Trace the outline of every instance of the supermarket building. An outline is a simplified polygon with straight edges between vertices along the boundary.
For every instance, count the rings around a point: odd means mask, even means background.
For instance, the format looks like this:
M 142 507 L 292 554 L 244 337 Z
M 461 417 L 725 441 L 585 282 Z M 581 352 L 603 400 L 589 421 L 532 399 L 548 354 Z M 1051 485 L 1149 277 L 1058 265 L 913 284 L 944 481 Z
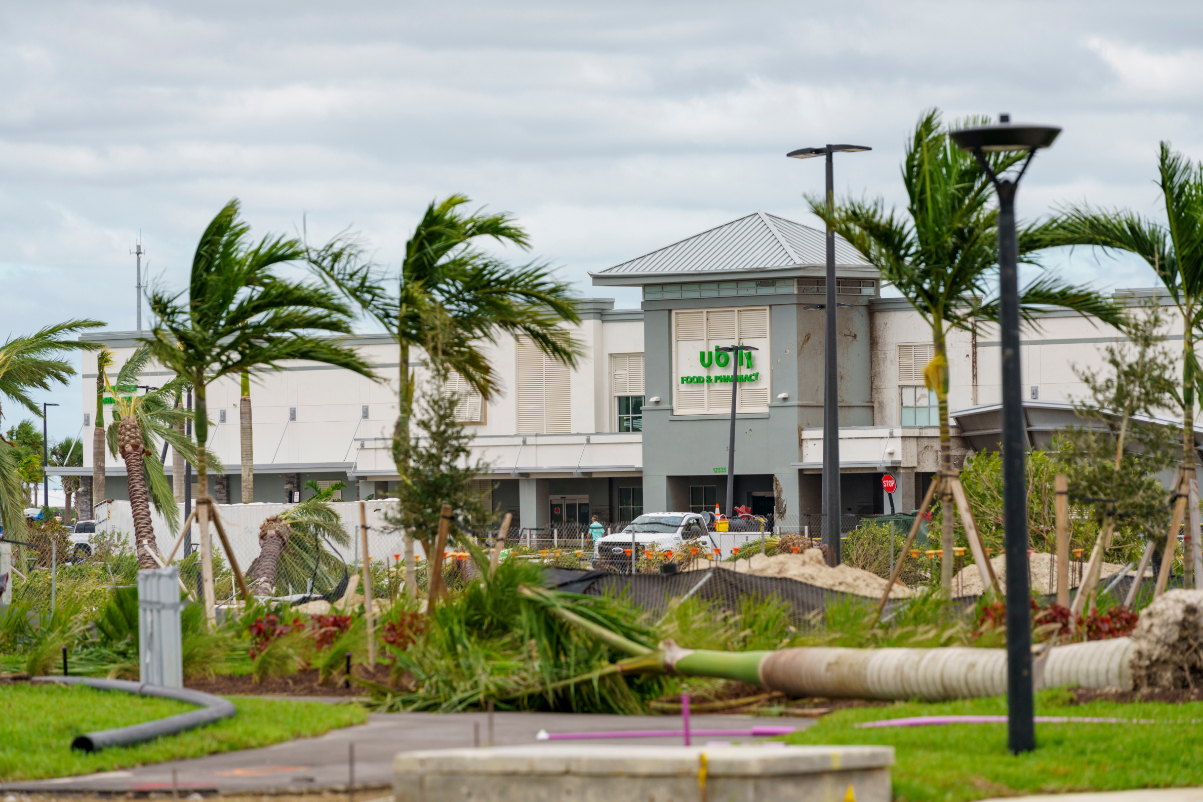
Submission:
M 820 513 L 825 269 L 824 232 L 759 211 L 591 275 L 595 287 L 642 287 L 641 309 L 615 309 L 611 298 L 583 298 L 575 332 L 587 354 L 574 369 L 552 362 L 527 341 L 504 337 L 486 347 L 503 389 L 487 402 L 461 388 L 460 418 L 475 434 L 473 453 L 491 466 L 478 482 L 493 509 L 514 511 L 524 529 L 590 519 L 627 520 L 643 511 L 709 509 L 726 494 L 732 367 L 718 347 L 741 342 L 758 348 L 741 368 L 737 392 L 735 500 L 761 513 L 773 510 L 775 479 L 789 518 Z M 934 397 L 923 388 L 922 370 L 931 357 L 930 330 L 904 299 L 882 297 L 880 277 L 847 243 L 837 240 L 838 342 L 842 499 L 846 515 L 889 512 L 880 477 L 888 472 L 898 480 L 893 505 L 902 512 L 915 508 L 937 467 L 938 433 Z M 345 481 L 344 500 L 384 494 L 398 479 L 389 446 L 396 405 L 397 349 L 384 334 L 347 338 L 386 379 L 379 384 L 335 368 L 305 363 L 287 364 L 253 384 L 255 501 L 285 501 L 309 482 Z M 1067 401 L 1084 393 L 1073 366 L 1098 367 L 1100 347 L 1120 336 L 1113 328 L 1065 311 L 1052 311 L 1037 331 L 1026 331 L 1022 349 L 1024 395 L 1030 443 L 1037 448 L 1073 419 Z M 974 331 L 955 331 L 948 338 L 955 458 L 998 444 L 1000 351 L 996 330 L 984 323 Z M 241 501 L 237 379 L 210 385 L 211 445 L 223 462 L 211 489 L 219 500 Z M 112 348 L 118 368 L 136 347 L 132 332 L 88 335 Z M 110 456 L 106 469 L 106 496 L 125 499 L 124 467 Z M 95 355 L 84 354 L 84 409 L 94 408 Z M 91 449 L 85 449 L 85 467 L 52 472 L 79 474 L 90 487 Z M 1117 291 L 1124 303 L 1136 303 L 1157 290 Z M 143 377 L 153 386 L 170 375 L 152 366 Z

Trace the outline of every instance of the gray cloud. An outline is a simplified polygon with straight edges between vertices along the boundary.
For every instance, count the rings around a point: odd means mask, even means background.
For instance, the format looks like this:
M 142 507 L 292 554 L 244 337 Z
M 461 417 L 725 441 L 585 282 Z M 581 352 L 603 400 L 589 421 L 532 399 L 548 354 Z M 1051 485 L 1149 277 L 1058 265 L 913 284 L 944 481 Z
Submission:
M 380 261 L 394 261 L 425 202 L 454 191 L 519 215 L 533 234 L 536 255 L 551 260 L 583 293 L 596 295 L 585 274 L 759 208 L 808 221 L 800 194 L 821 189 L 821 167 L 782 158 L 789 148 L 838 140 L 869 144 L 875 151 L 839 160 L 838 189 L 902 202 L 897 169 L 903 141 L 922 109 L 937 105 L 950 117 L 1003 112 L 1065 126 L 1062 138 L 1033 168 L 1020 195 L 1021 214 L 1036 216 L 1058 201 L 1084 199 L 1157 213 L 1152 161 L 1161 138 L 1199 158 L 1203 50 L 1196 43 L 1202 9 L 1189 3 L 1148 4 L 1137 14 L 1120 2 L 732 3 L 666 3 L 443 3 L 433 7 L 387 3 L 65 3 L 9 4 L 0 13 L 0 254 L 0 337 L 71 316 L 97 316 L 117 328 L 133 327 L 133 242 L 141 229 L 153 272 L 164 285 L 181 287 L 197 235 L 223 202 L 237 195 L 256 233 L 296 230 L 306 218 L 312 235 L 323 239 L 350 225 L 363 232 Z M 1139 264 L 1078 254 L 1053 259 L 1073 277 L 1109 287 L 1152 283 Z M 63 419 L 79 420 L 78 389 L 57 393 Z M 610 290 L 623 306 L 638 303 L 634 292 Z M 78 428 L 59 421 L 60 436 Z

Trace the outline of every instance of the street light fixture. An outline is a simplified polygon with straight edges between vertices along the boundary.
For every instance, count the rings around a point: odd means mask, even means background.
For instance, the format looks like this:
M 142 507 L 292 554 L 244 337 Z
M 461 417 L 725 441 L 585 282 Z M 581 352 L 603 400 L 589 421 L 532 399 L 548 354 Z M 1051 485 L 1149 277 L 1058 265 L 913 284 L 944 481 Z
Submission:
M 756 347 L 740 344 L 732 346 L 718 346 L 715 350 L 721 352 L 733 354 L 732 395 L 729 444 L 727 474 L 726 505 L 726 513 L 729 520 L 734 518 L 734 469 L 735 435 L 739 369 L 743 352 L 758 351 Z M 751 364 L 751 357 L 749 353 L 749 367 Z
M 824 419 L 822 486 L 823 508 L 823 525 L 822 538 L 827 550 L 828 564 L 834 567 L 840 563 L 841 507 L 840 477 L 837 340 L 835 252 L 834 232 L 829 223 L 826 228 L 826 288 L 825 321 Z M 803 159 L 826 156 L 826 200 L 828 211 L 832 212 L 834 201 L 833 153 L 870 151 L 870 147 L 844 144 L 828 145 L 822 148 L 804 148 L 788 152 L 787 157 Z
M 1033 686 L 1029 611 L 1028 546 L 1025 462 L 1026 435 L 1022 402 L 1020 362 L 1020 318 L 1017 269 L 1017 249 L 1014 202 L 1018 184 L 1030 164 L 1036 150 L 1050 146 L 1062 129 L 1056 127 L 1011 123 L 1009 115 L 1002 114 L 998 125 L 979 126 L 950 132 L 951 139 L 960 149 L 970 152 L 993 181 L 999 200 L 998 233 L 1000 296 L 1000 330 L 1002 370 L 1002 446 L 1006 567 L 1006 636 L 1008 655 L 1008 710 L 1009 748 L 1014 754 L 1035 750 Z M 1015 179 L 999 178 L 982 153 L 1024 152 L 1028 155 Z
M 59 406 L 59 404 L 53 403 L 43 402 L 43 476 L 44 480 L 43 503 L 43 507 L 49 507 L 48 492 L 48 475 L 45 471 L 48 466 L 48 442 L 47 409 L 50 406 Z M 36 483 L 34 486 L 36 496 Z

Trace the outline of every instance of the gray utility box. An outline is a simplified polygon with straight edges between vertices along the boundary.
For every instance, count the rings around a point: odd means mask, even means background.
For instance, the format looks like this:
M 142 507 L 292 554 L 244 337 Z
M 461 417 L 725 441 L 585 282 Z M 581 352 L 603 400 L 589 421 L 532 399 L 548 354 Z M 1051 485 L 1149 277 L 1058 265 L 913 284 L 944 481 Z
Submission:
M 15 578 L 12 568 L 12 545 L 8 543 L 0 543 L 0 608 L 11 604 L 13 593 L 13 586 Z
M 138 571 L 140 682 L 147 684 L 182 689 L 182 650 L 181 611 L 185 604 L 181 599 L 178 570 L 174 565 L 165 568 L 142 570 Z
M 640 802 L 758 802 L 793 799 L 815 802 L 889 802 L 891 796 L 890 766 L 894 763 L 893 747 L 748 745 L 684 746 L 543 744 L 513 747 L 402 752 L 394 758 L 394 802 L 462 802 L 466 800 L 496 802 L 606 802 L 633 800 Z

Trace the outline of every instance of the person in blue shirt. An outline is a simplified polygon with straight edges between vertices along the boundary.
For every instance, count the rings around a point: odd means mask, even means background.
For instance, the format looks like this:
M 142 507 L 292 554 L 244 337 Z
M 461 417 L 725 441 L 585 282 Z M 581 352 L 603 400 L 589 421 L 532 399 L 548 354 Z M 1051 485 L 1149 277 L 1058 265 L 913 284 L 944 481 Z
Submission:
M 595 544 L 605 535 L 605 526 L 599 522 L 598 517 L 594 515 L 589 527 L 589 531 Z

